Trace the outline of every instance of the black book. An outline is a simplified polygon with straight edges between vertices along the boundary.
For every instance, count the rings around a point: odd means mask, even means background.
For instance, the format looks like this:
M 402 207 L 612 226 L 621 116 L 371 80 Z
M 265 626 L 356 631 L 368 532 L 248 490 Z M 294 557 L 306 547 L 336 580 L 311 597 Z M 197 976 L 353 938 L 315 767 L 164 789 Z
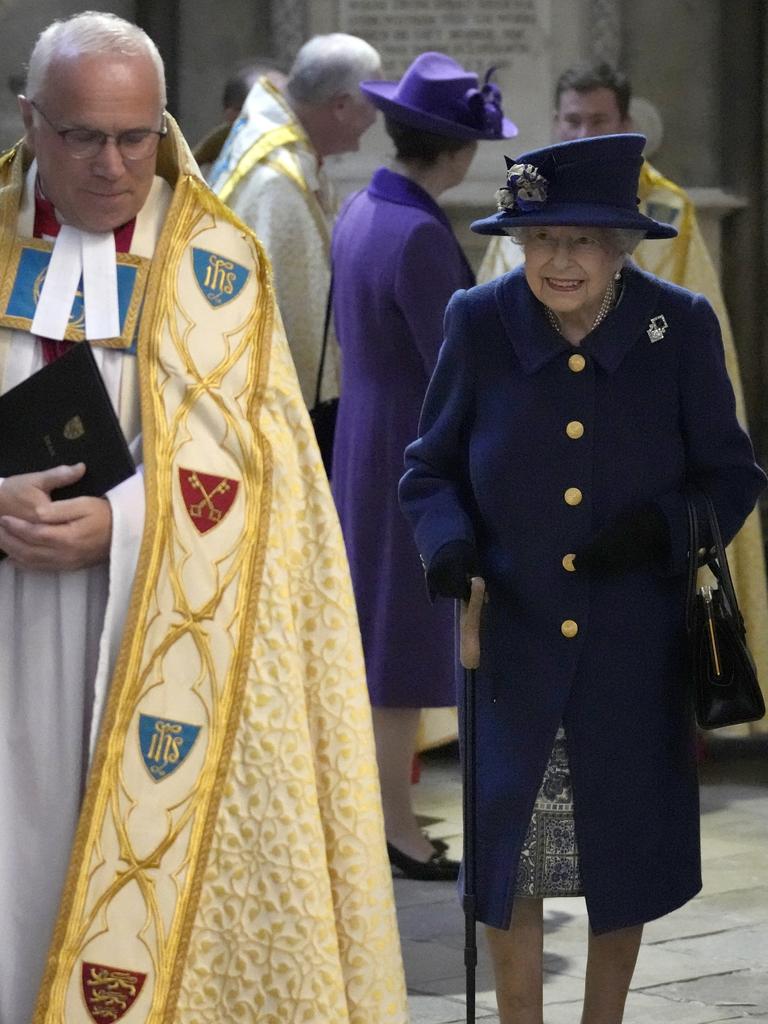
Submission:
M 81 496 L 101 496 L 135 472 L 135 465 L 110 398 L 88 342 L 77 343 L 66 353 L 0 397 L 0 477 L 45 470 L 63 464 L 85 463 L 86 473 L 76 484 L 53 491 L 52 498 L 59 499 Z

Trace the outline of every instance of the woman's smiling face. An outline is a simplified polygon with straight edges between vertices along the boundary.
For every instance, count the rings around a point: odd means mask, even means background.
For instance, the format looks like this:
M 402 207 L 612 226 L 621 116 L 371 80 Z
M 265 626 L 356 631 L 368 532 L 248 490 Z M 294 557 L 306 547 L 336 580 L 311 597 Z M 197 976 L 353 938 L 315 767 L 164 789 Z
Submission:
M 589 322 L 596 316 L 613 277 L 623 264 L 624 252 L 619 249 L 611 232 L 605 229 L 562 226 L 526 228 L 522 240 L 525 259 L 524 269 L 527 282 L 536 297 L 563 320 L 571 318 Z

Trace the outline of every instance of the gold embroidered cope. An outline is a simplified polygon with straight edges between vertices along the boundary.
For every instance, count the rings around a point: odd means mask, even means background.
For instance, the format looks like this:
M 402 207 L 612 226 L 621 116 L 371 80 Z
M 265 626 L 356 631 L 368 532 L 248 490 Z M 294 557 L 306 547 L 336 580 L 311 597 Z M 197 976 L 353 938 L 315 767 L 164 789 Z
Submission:
M 257 240 L 195 176 L 183 141 L 173 123 L 157 169 L 174 187 L 173 201 L 149 272 L 138 338 L 146 504 L 146 523 L 128 617 L 34 1020 L 35 1024 L 71 1024 L 93 1020 L 93 979 L 111 971 L 134 979 L 127 1022 L 197 1024 L 285 1019 L 324 1024 L 396 1024 L 407 1021 L 405 991 L 384 837 L 364 669 L 343 543 L 311 427 L 274 305 L 267 262 Z M 5 188 L 0 195 L 0 265 L 9 265 L 23 161 L 9 155 L 0 162 Z M 229 261 L 241 276 L 220 305 L 196 268 L 194 250 Z M 190 505 L 217 528 L 200 528 Z M 146 749 L 141 746 L 145 723 L 155 730 Z

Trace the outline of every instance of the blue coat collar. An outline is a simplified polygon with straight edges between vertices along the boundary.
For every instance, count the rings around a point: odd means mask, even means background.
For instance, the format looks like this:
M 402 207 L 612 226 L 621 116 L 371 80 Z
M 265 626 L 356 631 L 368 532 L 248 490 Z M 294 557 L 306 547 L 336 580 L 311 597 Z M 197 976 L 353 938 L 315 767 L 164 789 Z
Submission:
M 623 292 L 618 304 L 598 327 L 585 338 L 579 350 L 591 356 L 601 368 L 610 373 L 614 372 L 640 336 L 645 334 L 651 318 L 664 312 L 660 304 L 660 282 L 630 263 L 623 270 Z M 571 352 L 575 349 L 553 329 L 547 318 L 543 306 L 535 297 L 526 282 L 522 267 L 498 279 L 495 286 L 495 299 L 499 315 L 524 370 L 528 374 L 536 372 L 551 360 L 565 351 Z

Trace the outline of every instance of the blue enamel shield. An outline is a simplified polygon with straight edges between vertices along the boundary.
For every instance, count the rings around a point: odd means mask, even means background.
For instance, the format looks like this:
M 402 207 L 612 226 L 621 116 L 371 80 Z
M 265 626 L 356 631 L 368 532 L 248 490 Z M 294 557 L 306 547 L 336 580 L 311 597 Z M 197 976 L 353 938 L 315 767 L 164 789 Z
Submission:
M 16 274 L 5 311 L 5 316 L 19 322 L 28 322 L 25 326 L 31 325 L 36 310 L 52 251 L 31 246 L 22 246 Z M 125 330 L 128 314 L 137 280 L 137 269 L 135 265 L 117 262 L 118 307 L 121 336 Z M 67 327 L 75 332 L 75 338 L 83 338 L 85 326 L 82 277 L 74 298 Z M 128 351 L 135 352 L 135 337 L 132 346 Z
M 233 300 L 240 293 L 250 275 L 248 269 L 230 259 L 204 249 L 193 248 L 192 252 L 195 277 L 204 296 L 213 308 L 218 308 Z
M 201 727 L 165 718 L 140 714 L 139 719 L 139 741 L 144 764 L 154 781 L 160 781 L 174 772 L 186 759 L 193 747 Z

